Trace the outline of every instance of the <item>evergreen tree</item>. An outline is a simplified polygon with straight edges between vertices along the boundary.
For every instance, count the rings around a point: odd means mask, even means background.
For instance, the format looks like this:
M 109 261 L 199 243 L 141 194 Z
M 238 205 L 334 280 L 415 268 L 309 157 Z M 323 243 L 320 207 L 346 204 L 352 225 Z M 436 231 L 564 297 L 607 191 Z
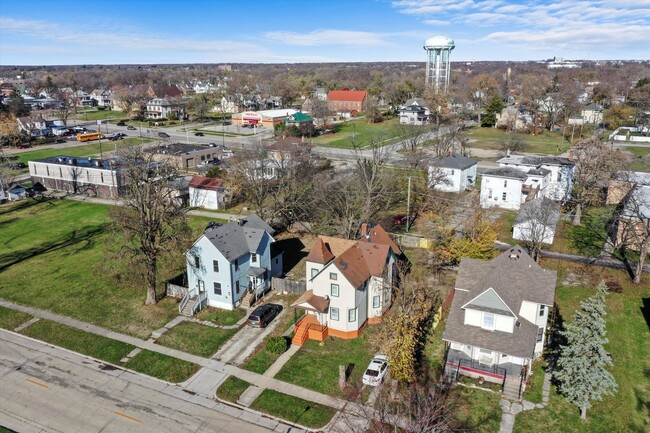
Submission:
M 566 340 L 566 344 L 560 346 L 560 351 L 555 378 L 559 383 L 559 389 L 569 401 L 579 407 L 582 419 L 586 421 L 586 411 L 591 405 L 592 400 L 601 400 L 606 395 L 613 395 L 617 389 L 617 385 L 613 376 L 605 367 L 613 364 L 609 355 L 603 347 L 607 342 L 605 324 L 605 297 L 607 289 L 602 281 L 597 288 L 597 294 L 582 302 L 580 310 L 576 311 L 574 321 L 567 324 L 566 329 L 560 333 Z
M 486 114 L 482 117 L 481 122 L 481 127 L 493 127 L 496 123 L 497 119 L 496 116 L 501 113 L 505 105 L 503 101 L 499 95 L 494 95 L 490 100 L 486 108 Z

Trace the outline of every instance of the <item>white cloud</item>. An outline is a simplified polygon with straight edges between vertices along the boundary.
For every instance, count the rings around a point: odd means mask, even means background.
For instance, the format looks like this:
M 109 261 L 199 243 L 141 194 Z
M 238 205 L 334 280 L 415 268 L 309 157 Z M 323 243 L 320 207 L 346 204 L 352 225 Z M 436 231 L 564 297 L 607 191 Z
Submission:
M 423 20 L 424 25 L 425 24 L 435 26 L 445 26 L 450 24 L 450 21 L 441 20 L 433 19 Z
M 381 34 L 369 32 L 330 29 L 325 30 L 318 30 L 307 33 L 303 33 L 284 31 L 269 32 L 263 35 L 264 38 L 277 42 L 289 45 L 308 46 L 334 45 L 353 46 L 370 46 L 385 45 L 388 43 Z

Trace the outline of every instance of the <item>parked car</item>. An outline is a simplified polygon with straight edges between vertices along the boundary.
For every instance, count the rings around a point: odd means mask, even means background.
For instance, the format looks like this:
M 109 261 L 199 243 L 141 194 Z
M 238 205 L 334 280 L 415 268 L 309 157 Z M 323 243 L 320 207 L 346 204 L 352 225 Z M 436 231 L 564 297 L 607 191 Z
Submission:
M 383 381 L 387 373 L 388 364 L 388 360 L 387 356 L 377 354 L 371 361 L 362 378 L 363 384 L 371 386 L 376 386 L 380 385 Z
M 396 225 L 402 225 L 406 224 L 407 220 L 407 216 L 404 214 L 398 214 L 393 217 L 393 224 Z
M 119 122 L 115 125 L 120 126 L 126 126 L 126 123 L 124 122 Z
M 31 148 L 31 144 L 20 144 L 16 146 L 18 147 L 16 148 L 20 149 L 24 149 Z
M 246 322 L 246 324 L 252 327 L 257 327 L 264 328 L 281 312 L 283 307 L 277 304 L 265 304 L 256 308 L 249 316 Z
M 197 132 L 193 134 L 196 136 L 202 136 L 200 137 L 204 136 L 204 133 L 201 132 Z
M 66 140 L 62 138 L 58 138 L 53 141 L 56 143 L 65 143 L 66 141 Z
M 162 138 L 168 138 L 171 136 L 165 132 L 158 132 L 158 136 Z
M 128 127 L 127 125 L 127 130 L 136 130 L 137 128 L 131 125 L 129 125 Z
M 25 168 L 28 166 L 23 162 L 11 162 L 13 163 L 9 163 L 8 166 L 11 169 L 20 169 Z

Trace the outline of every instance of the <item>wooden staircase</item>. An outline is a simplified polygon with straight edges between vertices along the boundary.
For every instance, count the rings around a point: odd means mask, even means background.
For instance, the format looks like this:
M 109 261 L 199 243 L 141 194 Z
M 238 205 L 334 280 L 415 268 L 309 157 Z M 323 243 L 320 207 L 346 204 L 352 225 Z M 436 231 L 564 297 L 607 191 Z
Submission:
M 198 296 L 194 296 L 194 297 L 189 298 L 187 302 L 181 311 L 180 314 L 184 316 L 191 317 L 193 316 L 192 311 L 193 313 L 193 309 L 196 304 L 198 300 Z
M 521 382 L 521 378 L 519 377 L 510 379 L 506 378 L 503 388 L 502 394 L 505 399 L 518 401 L 521 400 L 520 390 Z
M 245 308 L 251 308 L 254 304 L 256 300 L 255 299 L 255 293 L 251 292 L 248 292 L 244 297 L 241 302 L 241 306 Z

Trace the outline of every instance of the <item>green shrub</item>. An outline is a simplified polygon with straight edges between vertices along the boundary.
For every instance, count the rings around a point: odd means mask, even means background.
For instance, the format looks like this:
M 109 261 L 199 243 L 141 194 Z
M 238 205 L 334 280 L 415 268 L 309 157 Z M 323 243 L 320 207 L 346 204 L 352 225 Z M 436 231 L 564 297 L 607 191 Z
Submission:
M 288 341 L 285 337 L 279 336 L 277 337 L 270 337 L 265 340 L 265 349 L 269 352 L 276 354 L 281 354 L 285 352 L 288 348 Z

